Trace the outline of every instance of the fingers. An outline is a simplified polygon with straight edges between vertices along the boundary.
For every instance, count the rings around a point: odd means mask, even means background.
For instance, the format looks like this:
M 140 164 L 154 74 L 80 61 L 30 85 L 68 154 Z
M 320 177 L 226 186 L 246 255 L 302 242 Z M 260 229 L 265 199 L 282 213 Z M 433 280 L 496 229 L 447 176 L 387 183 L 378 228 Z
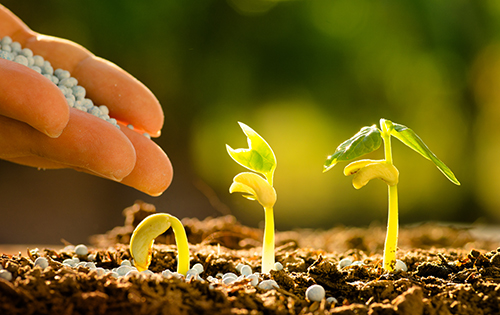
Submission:
M 58 137 L 65 127 L 69 119 L 69 108 L 64 96 L 58 87 L 49 80 L 43 76 L 25 66 L 8 60 L 0 59 L 0 114 L 27 123 L 39 131 L 51 137 Z
M 149 139 L 122 125 L 120 129 L 92 115 L 71 108 L 70 121 L 66 128 L 59 138 L 55 139 L 48 138 L 26 124 L 0 115 L 0 158 L 20 164 L 41 168 L 53 169 L 60 168 L 70 168 L 117 181 L 153 196 L 161 195 L 169 186 L 172 180 L 173 172 L 171 162 L 162 149 Z
M 105 105 L 109 108 L 111 117 L 126 124 L 132 124 L 137 129 L 146 131 L 153 136 L 159 136 L 164 120 L 163 112 L 160 104 L 151 91 L 139 81 L 115 64 L 95 56 L 81 46 L 69 41 L 49 36 L 38 35 L 27 39 L 25 46 L 51 63 L 54 69 L 60 68 L 68 70 L 86 90 L 86 96 L 99 105 Z
M 173 175 L 173 171 L 171 163 L 168 157 L 162 149 L 151 140 L 122 125 L 121 129 L 135 147 L 137 157 L 135 166 L 132 172 L 120 182 L 153 196 L 159 196 L 168 188 L 172 180 Z
M 164 120 L 163 112 L 161 106 L 156 98 L 150 90 L 135 78 L 116 65 L 103 59 L 97 57 L 81 46 L 73 42 L 54 37 L 42 35 L 32 31 L 18 18 L 6 8 L 0 5 L 0 24 L 1 36 L 11 36 L 13 40 L 18 41 L 23 47 L 31 49 L 35 54 L 43 57 L 51 63 L 54 69 L 60 68 L 69 71 L 87 91 L 87 95 L 96 105 L 106 105 L 110 110 L 110 116 L 127 124 L 132 124 L 136 128 L 144 131 L 155 137 L 159 136 Z
M 132 144 L 120 130 L 111 124 L 93 116 L 75 109 L 71 109 L 69 122 L 64 131 L 57 139 L 47 137 L 24 123 L 0 115 L 0 158 L 27 165 L 45 168 L 71 168 L 82 170 L 107 178 L 119 181 L 132 172 L 136 162 L 135 150 Z

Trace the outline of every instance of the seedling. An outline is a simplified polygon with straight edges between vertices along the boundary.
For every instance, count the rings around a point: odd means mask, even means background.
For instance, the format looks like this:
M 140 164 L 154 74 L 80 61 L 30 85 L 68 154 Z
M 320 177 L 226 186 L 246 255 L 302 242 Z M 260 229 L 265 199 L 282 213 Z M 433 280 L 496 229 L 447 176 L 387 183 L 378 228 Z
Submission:
M 384 143 L 385 160 L 361 160 L 353 162 L 345 167 L 344 172 L 346 176 L 353 175 L 353 185 L 357 190 L 366 185 L 371 179 L 378 178 L 384 181 L 388 186 L 389 197 L 387 234 L 385 242 L 383 267 L 385 271 L 392 272 L 395 270 L 396 260 L 396 254 L 398 235 L 398 202 L 397 185 L 399 178 L 399 172 L 393 164 L 391 141 L 391 136 L 393 136 L 418 153 L 435 164 L 438 169 L 454 184 L 461 185 L 451 170 L 440 160 L 434 155 L 417 134 L 407 127 L 381 118 L 380 123 L 380 129 L 375 125 L 363 127 L 360 131 L 351 138 L 339 145 L 334 153 L 328 157 L 324 165 L 324 172 L 328 171 L 339 162 L 348 161 L 355 159 L 376 150 Z
M 251 128 L 243 123 L 239 122 L 240 126 L 247 137 L 249 149 L 233 149 L 228 145 L 226 145 L 227 151 L 233 160 L 244 167 L 257 173 L 247 172 L 240 173 L 234 177 L 233 182 L 229 189 L 229 193 L 238 192 L 244 193 L 243 197 L 252 200 L 256 200 L 263 206 L 265 213 L 265 222 L 263 246 L 262 259 L 262 273 L 268 273 L 275 268 L 274 245 L 274 219 L 273 208 L 277 198 L 275 190 L 273 187 L 273 177 L 276 166 L 276 159 L 273 151 L 266 141 Z M 255 173 L 263 174 L 263 177 Z
M 172 227 L 175 237 L 178 252 L 177 261 L 177 272 L 185 276 L 189 268 L 189 251 L 188 242 L 185 230 L 180 220 L 174 216 L 164 213 L 157 213 L 147 217 L 134 229 L 130 242 L 130 251 L 134 261 L 135 267 L 140 271 L 147 270 L 151 262 L 152 250 L 154 239 Z

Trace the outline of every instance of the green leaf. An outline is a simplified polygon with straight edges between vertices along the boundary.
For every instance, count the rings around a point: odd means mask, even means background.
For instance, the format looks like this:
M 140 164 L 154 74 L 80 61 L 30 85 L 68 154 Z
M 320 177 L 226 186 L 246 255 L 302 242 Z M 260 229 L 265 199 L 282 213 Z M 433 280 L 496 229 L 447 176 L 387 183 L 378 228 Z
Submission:
M 460 185 L 460 183 L 451 170 L 432 152 L 415 132 L 409 128 L 401 124 L 393 123 L 394 127 L 391 134 L 402 142 L 407 146 L 415 151 L 421 155 L 425 158 L 433 162 L 440 171 L 452 182 L 457 185 Z
M 227 150 L 232 159 L 244 167 L 250 170 L 263 174 L 272 186 L 273 175 L 276 165 L 276 159 L 273 151 L 266 141 L 250 127 L 243 123 L 238 122 L 243 131 L 247 137 L 249 148 L 247 149 L 233 149 L 228 145 L 226 145 Z
M 335 166 L 338 162 L 351 160 L 377 150 L 382 145 L 382 140 L 380 130 L 374 125 L 364 127 L 352 137 L 339 145 L 334 153 L 328 157 L 324 165 L 324 173 Z

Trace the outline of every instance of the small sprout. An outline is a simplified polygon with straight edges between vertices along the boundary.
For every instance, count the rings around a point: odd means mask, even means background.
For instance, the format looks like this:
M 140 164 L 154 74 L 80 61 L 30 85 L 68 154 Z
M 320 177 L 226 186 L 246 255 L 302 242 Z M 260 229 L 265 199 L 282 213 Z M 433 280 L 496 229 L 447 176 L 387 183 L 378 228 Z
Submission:
M 152 250 L 154 239 L 172 227 L 175 237 L 178 251 L 177 262 L 177 272 L 185 276 L 189 268 L 189 249 L 188 242 L 185 230 L 180 220 L 175 217 L 165 213 L 157 213 L 147 217 L 135 228 L 130 241 L 130 251 L 135 265 L 139 271 L 147 270 L 151 262 Z
M 353 186 L 358 189 L 364 186 L 372 179 L 378 178 L 384 181 L 388 185 L 389 195 L 389 204 L 387 232 L 384 250 L 384 259 L 383 266 L 386 271 L 393 272 L 397 269 L 396 252 L 398 236 L 398 201 L 397 186 L 399 178 L 399 172 L 393 164 L 391 141 L 392 136 L 396 138 L 402 142 L 407 146 L 425 158 L 433 162 L 440 171 L 452 182 L 457 185 L 461 185 L 451 170 L 440 160 L 435 155 L 415 133 L 407 127 L 381 118 L 380 123 L 380 129 L 375 125 L 368 127 L 364 127 L 355 135 L 338 146 L 335 152 L 328 157 L 324 165 L 324 172 L 328 171 L 339 162 L 353 160 L 378 149 L 384 143 L 385 160 L 359 160 L 351 163 L 345 167 L 344 172 L 346 176 L 354 175 L 353 180 Z
M 240 122 L 238 123 L 247 137 L 249 149 L 233 149 L 226 144 L 227 151 L 233 160 L 242 166 L 254 172 L 262 174 L 265 178 L 257 174 L 249 172 L 243 172 L 235 176 L 232 184 L 229 189 L 230 193 L 237 192 L 243 193 L 245 198 L 252 200 L 256 200 L 263 206 L 265 213 L 265 221 L 264 236 L 262 258 L 262 273 L 268 273 L 275 268 L 274 264 L 275 260 L 274 253 L 274 219 L 273 208 L 277 198 L 276 193 L 273 187 L 273 178 L 276 165 L 276 159 L 273 151 L 266 141 L 250 127 Z
M 305 294 L 307 299 L 310 301 L 321 301 L 325 296 L 325 292 L 324 288 L 321 285 L 315 284 L 313 285 L 312 285 L 307 289 Z

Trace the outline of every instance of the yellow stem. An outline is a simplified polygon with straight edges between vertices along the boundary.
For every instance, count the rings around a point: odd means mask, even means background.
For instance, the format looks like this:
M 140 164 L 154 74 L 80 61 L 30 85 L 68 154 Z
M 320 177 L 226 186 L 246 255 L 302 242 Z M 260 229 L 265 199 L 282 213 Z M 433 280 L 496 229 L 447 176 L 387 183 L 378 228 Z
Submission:
M 273 208 L 264 208 L 265 212 L 265 223 L 263 244 L 262 259 L 262 273 L 269 273 L 274 267 L 275 261 L 274 250 L 275 246 L 274 235 L 275 230 L 274 229 L 274 219 Z
M 388 186 L 388 197 L 389 201 L 388 208 L 388 216 L 387 231 L 384 249 L 383 269 L 389 272 L 393 272 L 395 267 L 399 225 L 398 220 L 398 201 L 397 184 L 392 186 Z M 391 136 L 392 122 L 384 120 L 381 120 L 382 133 L 382 137 L 384 144 L 385 161 L 393 166 L 393 164 L 391 141 Z
M 171 226 L 174 232 L 175 236 L 176 244 L 178 252 L 177 261 L 177 272 L 185 276 L 189 268 L 189 249 L 187 236 L 184 227 L 179 219 L 175 217 L 171 216 L 170 217 Z
M 392 186 L 388 186 L 389 199 L 387 232 L 386 237 L 384 249 L 384 258 L 383 262 L 384 270 L 390 272 L 394 271 L 395 264 L 396 260 L 396 255 L 398 239 L 398 200 L 397 185 Z

